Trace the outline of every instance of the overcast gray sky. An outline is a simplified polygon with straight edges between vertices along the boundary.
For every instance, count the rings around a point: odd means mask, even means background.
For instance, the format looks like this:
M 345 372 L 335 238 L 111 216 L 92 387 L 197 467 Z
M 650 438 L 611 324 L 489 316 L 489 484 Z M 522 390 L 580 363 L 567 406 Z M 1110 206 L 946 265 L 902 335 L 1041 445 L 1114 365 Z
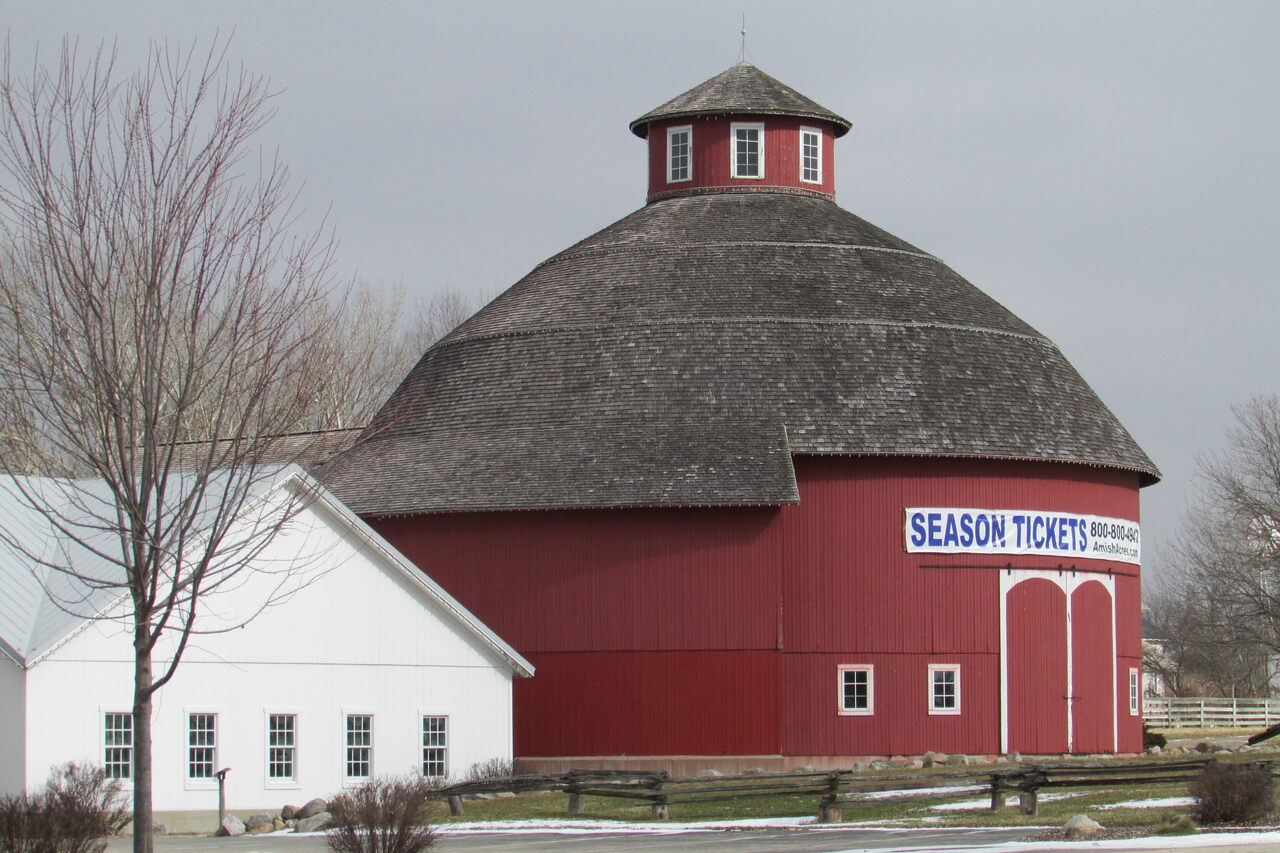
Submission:
M 1232 405 L 1278 389 L 1280 289 L 1280 4 L 1261 0 L 1004 2 L 671 0 L 632 2 L 338 2 L 334 0 L 6 2 L 4 19 L 15 53 L 26 56 L 36 43 L 51 56 L 65 32 L 89 45 L 117 38 L 123 66 L 134 67 L 151 39 L 203 44 L 234 29 L 231 56 L 279 88 L 277 117 L 260 139 L 292 167 L 310 211 L 327 212 L 340 240 L 339 273 L 402 281 L 412 293 L 454 289 L 494 295 L 539 262 L 644 204 L 644 144 L 626 130 L 629 120 L 737 62 L 744 12 L 749 61 L 854 123 L 837 149 L 837 203 L 935 255 L 1054 340 L 1164 471 L 1165 483 L 1143 491 L 1146 563 L 1154 568 L 1193 491 L 1196 456 L 1221 445 Z

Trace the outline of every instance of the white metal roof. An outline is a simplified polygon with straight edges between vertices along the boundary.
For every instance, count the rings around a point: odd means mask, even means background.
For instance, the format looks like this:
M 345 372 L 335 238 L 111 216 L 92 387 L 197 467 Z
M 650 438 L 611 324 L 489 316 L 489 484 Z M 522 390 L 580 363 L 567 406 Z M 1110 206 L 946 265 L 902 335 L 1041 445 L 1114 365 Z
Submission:
M 126 593 L 118 586 L 94 586 L 49 565 L 66 566 L 76 575 L 116 582 L 122 579 L 122 568 L 104 556 L 120 548 L 118 535 L 94 519 L 110 518 L 111 497 L 104 482 L 0 475 L 0 651 L 25 668 L 32 666 L 94 617 L 103 613 Z M 343 532 L 372 546 L 393 570 L 412 581 L 415 589 L 438 606 L 465 632 L 471 634 L 511 667 L 518 678 L 533 675 L 533 666 L 298 466 L 274 466 L 251 489 L 250 498 L 264 496 L 279 486 L 302 490 L 328 508 Z M 214 475 L 205 486 L 207 496 L 216 495 L 227 481 Z M 47 513 L 35 508 L 33 498 L 53 511 Z M 90 547 L 71 540 L 67 528 Z M 184 489 L 174 489 L 174 500 L 181 499 Z

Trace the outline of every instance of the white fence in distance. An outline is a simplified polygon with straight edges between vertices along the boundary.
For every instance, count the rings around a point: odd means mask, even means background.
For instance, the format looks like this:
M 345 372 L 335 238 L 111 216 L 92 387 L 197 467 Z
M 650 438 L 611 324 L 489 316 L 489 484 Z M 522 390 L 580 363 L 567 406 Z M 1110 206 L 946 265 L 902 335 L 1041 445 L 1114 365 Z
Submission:
M 1252 728 L 1261 729 L 1280 723 L 1280 699 L 1240 698 L 1170 698 L 1146 697 L 1143 701 L 1143 716 L 1147 725 L 1156 728 Z

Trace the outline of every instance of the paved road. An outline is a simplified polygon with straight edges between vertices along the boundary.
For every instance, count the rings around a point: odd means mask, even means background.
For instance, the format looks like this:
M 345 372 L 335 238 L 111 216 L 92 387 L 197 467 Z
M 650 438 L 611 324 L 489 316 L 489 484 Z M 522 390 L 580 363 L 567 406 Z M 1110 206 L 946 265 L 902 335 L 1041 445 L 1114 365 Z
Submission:
M 948 852 L 981 851 L 983 846 L 1018 840 L 1030 832 L 1024 828 L 1009 829 L 880 831 L 863 829 L 702 831 L 661 834 L 613 833 L 606 832 L 585 834 L 539 833 L 519 834 L 481 833 L 445 836 L 436 849 L 445 853 L 610 853 L 823 853 L 893 848 L 926 851 L 950 848 Z M 295 837 L 284 835 L 251 838 L 165 837 L 156 839 L 157 853 L 328 853 L 323 836 Z M 1280 853 L 1280 844 L 1192 848 L 1195 853 L 1230 853 L 1235 850 L 1250 853 Z M 1144 848 L 1140 845 L 1153 843 L 1154 839 L 1136 839 L 1129 853 L 1156 853 L 1167 848 L 1156 846 Z M 108 846 L 109 853 L 127 853 L 131 848 L 130 839 L 113 839 Z M 1035 848 L 1023 848 L 1029 853 Z
M 547 833 L 473 833 L 444 836 L 436 849 L 446 853 L 511 853 L 522 850 L 537 853 L 629 853 L 636 850 L 651 853 L 833 853 L 851 850 L 910 847 L 925 850 L 943 846 L 966 845 L 978 846 L 1016 840 L 1028 834 L 1027 828 L 1016 829 L 879 831 L 860 829 L 804 830 L 779 829 L 656 833 L 600 833 L 579 834 Z M 296 837 L 284 836 L 223 838 L 168 836 L 155 839 L 158 853 L 326 853 L 324 837 Z M 131 848 L 130 838 L 113 839 L 106 848 L 111 853 L 127 853 Z

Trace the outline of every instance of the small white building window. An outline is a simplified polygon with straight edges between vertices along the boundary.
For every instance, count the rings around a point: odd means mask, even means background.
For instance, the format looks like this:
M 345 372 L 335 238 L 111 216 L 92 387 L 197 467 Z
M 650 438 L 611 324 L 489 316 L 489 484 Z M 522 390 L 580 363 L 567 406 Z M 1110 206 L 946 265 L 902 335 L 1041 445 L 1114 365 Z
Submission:
M 1129 714 L 1137 717 L 1140 713 L 1140 703 L 1141 685 L 1139 669 L 1135 668 L 1129 668 Z
M 268 714 L 267 734 L 268 752 L 267 756 L 268 778 L 274 781 L 292 781 L 296 779 L 297 719 L 296 714 Z
M 669 183 L 691 180 L 691 150 L 692 126 L 684 126 L 668 128 L 667 133 L 667 154 L 668 172 L 667 179 Z
M 731 128 L 733 144 L 731 148 L 731 177 L 736 178 L 762 178 L 764 174 L 764 127 L 762 123 L 732 123 Z
M 929 682 L 929 713 L 933 715 L 958 715 L 961 711 L 960 668 L 959 664 L 930 664 L 928 668 Z
M 813 183 L 822 183 L 822 135 L 820 130 L 813 128 L 802 128 L 800 132 L 801 145 L 800 150 L 801 155 L 800 164 L 800 178 L 802 182 Z
M 422 773 L 423 777 L 442 779 L 446 777 L 448 772 L 447 757 L 447 716 L 422 716 Z
M 345 759 L 345 777 L 349 779 L 363 779 L 371 776 L 372 762 L 372 715 L 364 714 L 347 714 L 346 718 L 345 731 L 346 746 Z
M 105 775 L 111 779 L 128 780 L 132 778 L 132 764 L 134 740 L 132 713 L 104 713 L 104 755 L 103 764 Z
M 217 769 L 217 715 L 209 713 L 193 713 L 188 715 L 188 778 L 195 780 L 213 779 Z
M 839 679 L 838 687 L 839 713 L 843 715 L 869 715 L 873 713 L 874 699 L 873 665 L 842 665 L 838 667 Z

